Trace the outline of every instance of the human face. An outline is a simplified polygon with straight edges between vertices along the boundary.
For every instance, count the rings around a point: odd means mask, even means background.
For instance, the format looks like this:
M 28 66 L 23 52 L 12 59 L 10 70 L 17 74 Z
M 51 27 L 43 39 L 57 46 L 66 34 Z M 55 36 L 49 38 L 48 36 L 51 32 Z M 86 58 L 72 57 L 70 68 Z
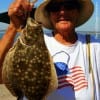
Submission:
M 50 19 L 55 29 L 57 28 L 60 29 L 60 28 L 64 29 L 71 28 L 75 28 L 75 27 L 79 13 L 80 6 L 79 3 L 76 2 L 72 0 L 71 2 L 71 0 L 67 1 L 68 0 L 61 0 L 63 1 L 58 0 L 58 1 L 52 3 L 47 6 L 47 9 L 50 14 Z M 76 5 L 74 4 L 76 3 Z
M 57 30 L 61 29 L 66 30 L 75 28 L 75 24 L 76 25 L 79 13 L 80 12 L 76 9 L 74 9 L 68 10 L 64 9 L 63 5 L 62 7 L 59 11 L 55 12 L 50 12 L 50 19 L 54 27 L 54 29 L 58 29 Z

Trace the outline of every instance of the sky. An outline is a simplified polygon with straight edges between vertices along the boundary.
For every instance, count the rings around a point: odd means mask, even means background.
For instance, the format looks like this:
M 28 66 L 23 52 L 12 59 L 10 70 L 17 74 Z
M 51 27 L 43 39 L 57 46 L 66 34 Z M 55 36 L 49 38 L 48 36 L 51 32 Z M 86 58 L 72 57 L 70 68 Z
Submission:
M 77 30 L 82 31 L 97 31 L 98 32 L 99 31 L 100 33 L 100 0 L 92 0 L 94 4 L 94 9 L 95 7 L 94 12 L 91 18 L 84 24 L 77 28 Z M 15 0 L 2 0 L 0 3 L 0 13 L 5 12 L 7 11 L 9 6 L 11 3 L 12 2 Z M 0 21 L 0 30 L 3 29 L 7 29 L 5 28 L 9 25 L 8 24 L 2 23 Z M 34 5 L 37 6 L 44 1 L 42 0 L 37 0 L 37 3 Z

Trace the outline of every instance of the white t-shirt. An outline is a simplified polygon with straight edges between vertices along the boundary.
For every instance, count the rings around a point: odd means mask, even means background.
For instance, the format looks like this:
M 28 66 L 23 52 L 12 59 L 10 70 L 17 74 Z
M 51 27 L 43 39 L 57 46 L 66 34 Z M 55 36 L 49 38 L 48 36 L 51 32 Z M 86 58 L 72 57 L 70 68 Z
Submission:
M 75 44 L 71 45 L 72 46 L 67 46 L 60 43 L 56 40 L 54 38 L 52 35 L 52 33 L 45 33 L 44 36 L 46 45 L 47 45 L 48 50 L 49 50 L 54 62 L 58 78 L 58 89 L 57 89 L 47 97 L 47 100 L 92 100 L 92 91 L 94 91 L 95 99 L 96 100 L 100 100 L 100 40 L 97 39 L 93 36 L 91 36 L 91 46 L 90 44 L 91 52 L 91 58 L 93 70 L 94 80 L 95 80 L 94 89 L 93 86 L 93 81 L 91 81 L 91 77 L 89 71 L 89 67 L 87 53 L 86 39 L 86 35 L 78 34 L 78 39 Z

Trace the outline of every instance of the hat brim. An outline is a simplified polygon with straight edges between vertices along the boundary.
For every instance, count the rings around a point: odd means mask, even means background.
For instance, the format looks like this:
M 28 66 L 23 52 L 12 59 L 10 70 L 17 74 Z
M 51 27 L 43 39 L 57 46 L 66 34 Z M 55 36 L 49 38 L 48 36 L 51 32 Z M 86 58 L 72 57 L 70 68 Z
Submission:
M 80 3 L 82 3 L 82 7 L 79 14 L 77 24 L 76 22 L 76 27 L 77 27 L 83 24 L 87 21 L 88 21 L 88 20 L 92 15 L 94 10 L 94 6 L 91 0 L 80 0 Z M 36 10 L 35 13 L 35 20 L 41 23 L 42 23 L 43 26 L 49 29 L 53 29 L 53 27 L 51 21 L 50 21 L 48 12 L 45 10 L 45 6 L 49 3 L 50 0 L 44 0 L 46 1 L 41 4 L 40 5 Z

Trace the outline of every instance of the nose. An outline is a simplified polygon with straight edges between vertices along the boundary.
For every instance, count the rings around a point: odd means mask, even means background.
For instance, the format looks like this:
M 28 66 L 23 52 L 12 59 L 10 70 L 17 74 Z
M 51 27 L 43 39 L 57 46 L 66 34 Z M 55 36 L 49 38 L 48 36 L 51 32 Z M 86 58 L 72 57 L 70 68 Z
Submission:
M 61 14 L 64 14 L 65 13 L 65 9 L 63 5 L 59 10 L 60 15 Z

